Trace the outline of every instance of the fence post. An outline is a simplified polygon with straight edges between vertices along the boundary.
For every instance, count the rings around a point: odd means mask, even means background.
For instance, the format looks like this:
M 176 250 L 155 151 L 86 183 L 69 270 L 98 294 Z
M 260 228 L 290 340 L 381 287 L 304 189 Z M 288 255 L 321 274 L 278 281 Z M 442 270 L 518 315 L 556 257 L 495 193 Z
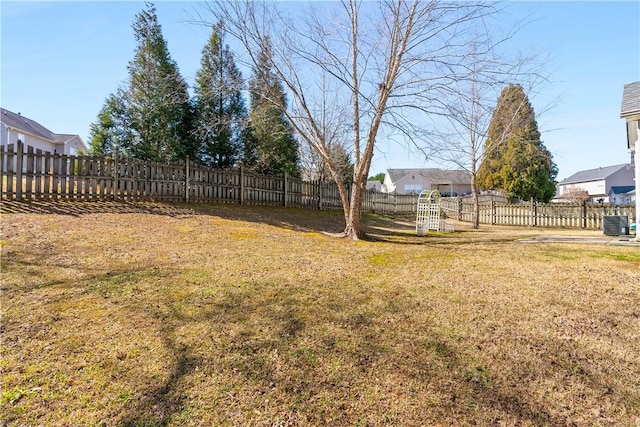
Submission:
M 490 201 L 490 216 L 491 214 L 490 223 L 491 225 L 495 225 L 496 223 L 496 206 L 495 201 L 496 200 L 492 199 Z
M 4 176 L 7 171 L 5 166 L 6 156 L 5 151 L 5 147 L 0 145 L 0 172 L 1 170 L 0 177 L 0 199 L 4 191 Z M 8 181 L 8 176 L 7 179 Z
M 239 201 L 240 205 L 244 205 L 244 167 L 241 163 L 240 168 L 240 188 Z
M 457 220 L 460 221 L 462 220 L 462 201 L 461 197 L 458 197 L 457 200 Z
M 372 213 L 376 213 L 376 208 L 377 192 L 374 187 L 372 194 Z
M 581 228 L 587 228 L 587 201 L 585 200 L 583 202 L 582 200 L 582 205 L 581 214 L 582 218 L 581 224 Z
M 7 171 L 6 169 L 7 179 L 6 183 L 8 188 L 6 190 L 10 200 L 13 200 L 14 192 L 14 181 L 15 173 L 14 169 L 15 149 L 15 144 L 8 144 L 6 154 L 6 163 Z
M 22 190 L 23 168 L 23 142 L 19 139 L 17 140 L 16 151 L 16 200 L 21 202 L 22 196 Z
M 113 157 L 113 175 L 112 196 L 112 200 L 116 200 L 118 189 L 118 150 L 117 145 L 115 148 L 114 146 Z
M 189 186 L 189 176 L 190 172 L 189 163 L 189 157 L 190 156 L 186 155 L 185 172 L 185 200 L 188 204 L 189 200 L 189 191 L 190 193 Z
M 530 226 L 534 226 L 533 227 L 537 226 L 537 220 L 536 222 L 537 212 L 537 206 L 536 202 L 532 197 L 531 202 L 531 213 Z
M 283 188 L 283 192 L 284 206 L 287 207 L 288 187 L 288 174 L 285 170 L 284 175 L 284 179 L 283 183 L 284 187 Z
M 27 158 L 26 171 L 26 184 L 25 189 L 27 198 L 34 198 L 33 186 L 35 174 L 35 154 L 33 146 L 27 146 L 27 155 L 26 160 Z

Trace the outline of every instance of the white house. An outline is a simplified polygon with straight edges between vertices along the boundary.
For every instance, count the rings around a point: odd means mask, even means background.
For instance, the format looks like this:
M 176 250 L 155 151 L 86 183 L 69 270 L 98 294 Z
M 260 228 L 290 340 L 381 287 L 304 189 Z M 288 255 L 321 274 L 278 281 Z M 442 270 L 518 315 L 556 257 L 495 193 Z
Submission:
M 369 191 L 376 192 L 380 192 L 382 188 L 382 184 L 380 181 L 376 180 L 371 180 L 366 182 L 366 190 Z
M 70 155 L 75 155 L 80 151 L 86 151 L 87 147 L 79 136 L 74 134 L 56 134 L 35 121 L 23 116 L 19 113 L 15 113 L 0 107 L 0 142 L 1 146 L 6 147 L 10 144 L 15 144 L 19 140 L 23 141 L 25 153 L 30 146 L 35 150 L 41 150 L 45 152 Z
M 609 197 L 612 186 L 633 186 L 633 170 L 629 164 L 621 164 L 617 165 L 597 168 L 578 172 L 565 179 L 558 184 L 558 188 L 557 195 L 559 199 L 569 199 L 571 195 L 585 190 L 591 202 L 610 202 Z
M 382 192 L 402 194 L 418 194 L 424 190 L 438 190 L 442 195 L 446 196 L 451 195 L 455 196 L 459 195 L 470 194 L 471 190 L 471 174 L 463 170 L 445 170 L 434 168 L 424 168 L 420 169 L 387 169 L 382 187 Z
M 612 186 L 609 193 L 609 202 L 612 204 L 630 204 L 635 202 L 635 186 Z
M 640 81 L 635 82 L 624 85 L 620 117 L 626 121 L 627 133 L 627 144 L 631 154 L 631 163 L 634 169 L 636 191 L 640 182 Z M 640 241 L 640 198 L 636 197 L 634 192 L 636 213 L 636 239 Z

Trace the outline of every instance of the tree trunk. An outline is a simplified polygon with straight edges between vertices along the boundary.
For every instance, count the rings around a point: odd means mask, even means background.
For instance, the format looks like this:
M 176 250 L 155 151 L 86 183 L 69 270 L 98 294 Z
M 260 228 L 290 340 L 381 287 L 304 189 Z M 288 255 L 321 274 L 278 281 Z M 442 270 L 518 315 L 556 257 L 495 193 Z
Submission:
M 471 188 L 473 205 L 472 220 L 472 229 L 479 229 L 479 202 L 478 198 L 476 182 L 476 178 L 475 174 L 472 174 L 471 183 Z
M 343 207 L 343 212 L 345 220 L 345 226 L 344 231 L 333 236 L 342 237 L 348 237 L 354 240 L 364 239 L 367 237 L 362 225 L 361 216 L 362 218 L 362 202 L 364 195 L 364 189 L 367 185 L 360 185 L 353 183 L 350 197 L 349 195 L 347 187 L 344 183 L 340 182 L 338 184 L 338 188 Z
M 363 228 L 361 218 L 362 220 L 362 204 L 364 193 L 364 187 L 362 182 L 357 182 L 352 187 L 350 205 L 345 217 L 346 224 L 344 232 L 345 236 L 355 240 L 365 239 L 367 236 Z

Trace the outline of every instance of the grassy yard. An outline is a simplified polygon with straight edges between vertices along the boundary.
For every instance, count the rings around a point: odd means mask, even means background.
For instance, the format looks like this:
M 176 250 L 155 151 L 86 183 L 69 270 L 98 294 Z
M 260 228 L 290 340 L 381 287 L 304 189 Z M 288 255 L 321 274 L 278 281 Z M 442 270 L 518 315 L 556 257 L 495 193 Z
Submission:
M 517 239 L 552 233 L 602 235 L 594 232 L 484 227 L 476 232 L 456 222 L 456 233 L 416 237 L 411 218 L 366 217 L 367 228 L 376 241 L 357 242 L 325 236 L 321 231 L 336 232 L 342 228 L 341 213 L 265 207 L 108 203 L 2 204 L 1 334 L 2 425 L 133 426 L 303 426 L 307 425 L 482 426 L 640 426 L 640 249 L 579 244 L 524 244 Z

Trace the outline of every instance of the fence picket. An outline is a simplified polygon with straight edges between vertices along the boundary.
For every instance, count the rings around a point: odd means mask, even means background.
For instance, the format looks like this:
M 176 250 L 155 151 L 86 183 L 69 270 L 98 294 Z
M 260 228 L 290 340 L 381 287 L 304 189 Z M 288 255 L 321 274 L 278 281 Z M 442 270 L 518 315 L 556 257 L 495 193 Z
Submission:
M 34 188 L 33 190 L 34 180 L 35 158 L 34 148 L 30 146 L 27 148 L 26 161 L 26 169 L 25 178 L 26 182 L 25 189 L 25 196 L 29 199 L 33 198 Z

